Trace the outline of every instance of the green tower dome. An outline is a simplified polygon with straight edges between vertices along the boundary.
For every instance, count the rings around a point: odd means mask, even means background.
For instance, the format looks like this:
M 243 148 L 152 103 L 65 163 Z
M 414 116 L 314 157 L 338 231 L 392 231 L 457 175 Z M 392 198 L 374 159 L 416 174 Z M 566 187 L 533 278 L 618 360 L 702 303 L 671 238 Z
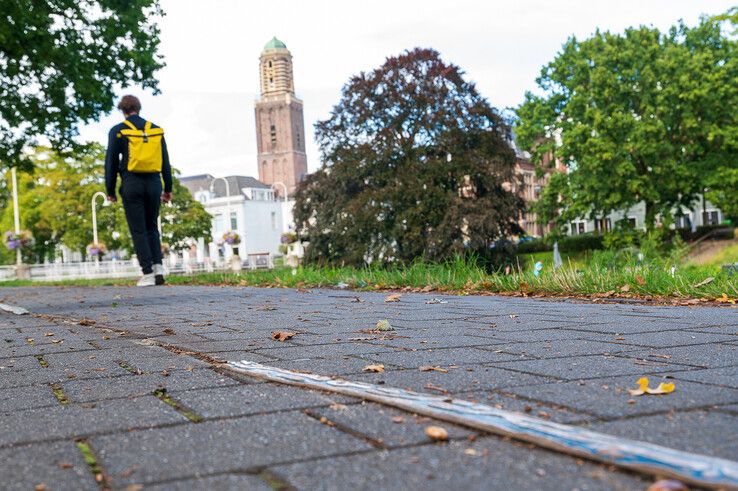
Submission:
M 286 49 L 286 45 L 275 37 L 274 37 L 264 46 L 264 50 L 275 49 Z

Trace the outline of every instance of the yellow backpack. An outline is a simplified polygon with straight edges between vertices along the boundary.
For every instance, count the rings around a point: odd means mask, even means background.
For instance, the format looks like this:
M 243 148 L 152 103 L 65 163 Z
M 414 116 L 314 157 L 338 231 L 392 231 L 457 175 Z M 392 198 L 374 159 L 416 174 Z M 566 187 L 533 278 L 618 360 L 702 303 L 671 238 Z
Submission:
M 162 168 L 162 139 L 165 131 L 161 128 L 152 128 L 152 123 L 147 120 L 143 130 L 139 130 L 130 121 L 126 120 L 123 123 L 131 129 L 121 129 L 120 134 L 128 138 L 128 163 L 127 167 L 129 172 L 140 173 L 152 173 L 161 172 Z

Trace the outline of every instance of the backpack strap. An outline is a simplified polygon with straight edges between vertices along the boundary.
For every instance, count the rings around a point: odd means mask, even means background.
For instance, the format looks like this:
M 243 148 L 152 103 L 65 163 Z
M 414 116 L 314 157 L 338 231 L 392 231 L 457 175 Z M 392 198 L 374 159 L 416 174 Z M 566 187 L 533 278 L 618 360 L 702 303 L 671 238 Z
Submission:
M 137 130 L 139 129 L 135 127 L 135 125 L 128 120 L 127 119 L 123 121 L 123 125 L 124 124 L 130 128 L 130 129 L 138 131 Z
M 152 123 L 150 121 L 146 121 L 145 123 L 144 130 L 146 132 L 150 130 L 152 126 Z

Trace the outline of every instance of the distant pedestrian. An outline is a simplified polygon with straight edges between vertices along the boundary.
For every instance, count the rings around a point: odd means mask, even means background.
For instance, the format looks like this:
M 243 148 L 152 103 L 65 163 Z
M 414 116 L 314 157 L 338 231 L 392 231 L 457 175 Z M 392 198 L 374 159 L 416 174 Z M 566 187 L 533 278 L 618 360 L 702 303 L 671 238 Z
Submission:
M 160 202 L 170 202 L 172 197 L 172 174 L 163 129 L 139 116 L 141 105 L 139 99 L 131 95 L 125 95 L 117 106 L 125 116 L 125 120 L 110 130 L 105 164 L 105 179 L 108 201 L 117 202 L 115 189 L 118 175 L 122 177 L 119 191 L 123 204 L 134 247 L 143 275 L 137 286 L 149 286 L 160 285 L 165 282 L 158 222 Z

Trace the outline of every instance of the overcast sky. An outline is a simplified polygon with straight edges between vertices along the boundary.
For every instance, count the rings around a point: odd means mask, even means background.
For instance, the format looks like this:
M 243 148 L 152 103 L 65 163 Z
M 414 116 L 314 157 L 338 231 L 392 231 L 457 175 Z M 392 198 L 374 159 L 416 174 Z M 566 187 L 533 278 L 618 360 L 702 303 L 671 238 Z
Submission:
M 254 106 L 259 91 L 258 58 L 265 43 L 274 35 L 284 42 L 293 55 L 296 94 L 304 101 L 309 171 L 319 167 L 319 155 L 313 137 L 313 123 L 327 116 L 340 97 L 340 90 L 351 75 L 378 67 L 386 57 L 414 47 L 433 47 L 447 60 L 460 66 L 488 100 L 497 108 L 514 107 L 522 101 L 525 91 L 533 89 L 541 66 L 552 59 L 568 36 L 587 37 L 597 28 L 618 32 L 629 26 L 645 24 L 665 29 L 680 19 L 693 26 L 701 14 L 720 14 L 736 3 L 732 0 L 622 0 L 616 1 L 580 0 L 445 0 L 377 0 L 371 1 L 329 0 L 294 1 L 280 0 L 160 0 L 166 15 L 161 21 L 161 51 L 168 65 L 159 72 L 161 95 L 155 96 L 136 87 L 124 91 L 140 96 L 143 106 L 142 115 L 165 128 L 172 164 L 185 175 L 208 173 L 218 176 L 235 174 L 257 176 Z M 82 139 L 105 142 L 108 129 L 122 118 L 116 113 L 82 129 Z

